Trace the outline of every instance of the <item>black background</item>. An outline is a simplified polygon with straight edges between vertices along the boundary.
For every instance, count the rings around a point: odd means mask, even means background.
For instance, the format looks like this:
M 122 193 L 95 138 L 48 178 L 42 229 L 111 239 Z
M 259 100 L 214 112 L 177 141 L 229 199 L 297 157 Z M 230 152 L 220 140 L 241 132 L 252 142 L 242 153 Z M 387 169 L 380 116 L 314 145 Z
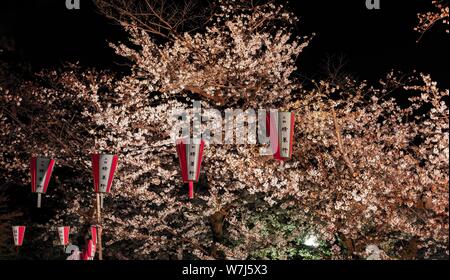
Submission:
M 340 275 L 345 279 L 403 279 L 430 279 L 434 277 L 443 277 L 444 270 L 449 261 L 337 261 L 333 262 L 329 261 L 218 261 L 84 261 L 40 261 L 24 262 L 0 261 L 0 267 L 3 273 L 9 272 L 16 277 L 30 276 L 31 279 L 39 276 L 46 279 L 95 279 L 92 277 L 101 277 L 101 279 L 200 279 L 252 279 L 265 280 L 288 279 L 340 279 Z M 196 275 L 184 276 L 182 272 L 185 266 L 212 266 L 225 270 L 225 265 L 250 265 L 267 265 L 267 275 L 260 275 L 234 276 L 216 272 L 213 278 L 206 275 L 200 276 Z

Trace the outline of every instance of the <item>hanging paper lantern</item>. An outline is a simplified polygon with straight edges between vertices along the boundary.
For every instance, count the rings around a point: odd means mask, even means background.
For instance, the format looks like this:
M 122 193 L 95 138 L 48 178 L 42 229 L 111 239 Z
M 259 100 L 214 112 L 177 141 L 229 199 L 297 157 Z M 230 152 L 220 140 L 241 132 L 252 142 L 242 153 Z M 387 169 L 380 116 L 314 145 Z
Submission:
M 294 129 L 295 117 L 293 112 L 279 112 L 273 113 L 267 113 L 266 122 L 266 133 L 270 138 L 271 146 L 274 147 L 273 153 L 273 157 L 278 160 L 285 160 L 291 158 L 292 154 L 293 141 L 294 133 Z
M 13 226 L 12 228 L 13 232 L 14 242 L 15 246 L 22 246 L 24 238 L 25 231 L 26 227 L 24 226 Z
M 95 243 L 92 239 L 88 241 L 87 246 L 87 256 L 89 260 L 93 260 L 95 256 L 96 246 L 96 241 Z
M 91 237 L 91 241 L 92 239 L 94 243 L 97 244 L 97 227 L 95 226 L 91 226 L 91 233 L 90 231 Z
M 103 194 L 110 192 L 114 175 L 117 165 L 118 159 L 118 155 L 102 154 L 92 154 L 92 166 L 94 181 L 94 191 L 98 194 L 100 194 L 100 207 L 103 208 Z
M 69 244 L 69 237 L 70 227 L 68 226 L 60 226 L 62 227 L 58 227 L 58 234 L 61 245 L 66 246 Z
M 83 260 L 93 260 L 95 256 L 96 247 L 96 243 L 91 239 L 88 239 L 84 249 L 80 255 L 80 259 Z
M 94 180 L 94 189 L 96 193 L 108 193 L 110 192 L 115 170 L 117 166 L 118 156 L 116 155 L 102 154 L 104 155 L 96 154 L 92 154 L 92 165 Z
M 191 200 L 194 196 L 194 191 L 193 184 L 198 181 L 200 172 L 201 165 L 204 146 L 204 142 L 202 139 L 199 144 L 195 144 L 192 140 L 191 143 L 186 143 L 189 142 L 185 139 L 178 139 L 176 142 L 176 146 L 177 152 L 179 159 L 183 182 L 188 182 L 189 186 L 189 197 Z
M 82 251 L 80 254 L 80 259 L 83 260 L 92 260 L 94 259 L 97 246 L 97 236 L 98 238 L 97 231 L 97 226 L 92 225 L 90 228 L 88 237 L 87 237 L 84 249 Z
M 55 160 L 46 158 L 38 157 L 31 157 L 31 167 L 30 165 L 31 172 L 31 176 L 32 192 L 37 193 L 38 195 L 37 203 L 37 207 L 40 208 L 41 206 L 41 194 L 45 194 L 48 186 L 53 169 L 55 164 Z

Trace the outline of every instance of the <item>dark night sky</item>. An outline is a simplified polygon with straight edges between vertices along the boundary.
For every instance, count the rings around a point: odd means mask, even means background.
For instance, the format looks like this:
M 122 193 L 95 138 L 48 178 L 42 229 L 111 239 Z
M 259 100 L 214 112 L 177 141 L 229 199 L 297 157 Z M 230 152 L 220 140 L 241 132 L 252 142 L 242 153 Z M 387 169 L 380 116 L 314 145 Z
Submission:
M 300 57 L 298 63 L 302 73 L 309 77 L 320 77 L 324 59 L 329 55 L 343 55 L 348 62 L 346 70 L 361 79 L 377 80 L 392 68 L 409 72 L 414 69 L 431 74 L 439 82 L 440 86 L 448 88 L 449 75 L 448 58 L 448 44 L 447 37 L 442 28 L 438 27 L 426 33 L 420 42 L 416 43 L 418 34 L 412 30 L 417 21 L 416 12 L 427 10 L 431 1 L 421 0 L 381 0 L 381 10 L 366 10 L 365 0 L 332 0 L 328 1 L 308 0 L 291 0 L 289 5 L 301 20 L 298 29 L 299 34 L 308 34 L 315 32 L 316 36 L 311 44 Z M 107 40 L 112 41 L 123 39 L 123 34 L 119 28 L 111 24 L 94 11 L 89 0 L 81 0 L 81 10 L 66 10 L 64 0 L 0 0 L 0 36 L 7 35 L 15 39 L 18 57 L 31 63 L 35 68 L 56 66 L 65 61 L 78 61 L 87 66 L 111 67 L 117 59 L 107 45 Z

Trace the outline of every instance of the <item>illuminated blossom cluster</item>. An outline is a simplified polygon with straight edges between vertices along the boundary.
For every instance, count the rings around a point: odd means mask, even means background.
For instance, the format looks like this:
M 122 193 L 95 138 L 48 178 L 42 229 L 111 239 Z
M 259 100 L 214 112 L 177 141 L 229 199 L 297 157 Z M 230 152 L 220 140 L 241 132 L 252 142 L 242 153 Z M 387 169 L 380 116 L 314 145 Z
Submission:
M 239 259 L 252 258 L 259 249 L 272 248 L 282 251 L 307 232 L 330 245 L 331 258 L 416 258 L 407 254 L 407 243 L 424 252 L 422 258 L 432 258 L 443 252 L 448 258 L 448 170 L 449 166 L 448 90 L 442 90 L 425 74 L 403 79 L 391 73 L 376 86 L 348 79 L 337 82 L 325 80 L 303 87 L 293 78 L 296 58 L 307 44 L 308 38 L 293 38 L 289 28 L 296 18 L 271 3 L 244 12 L 223 2 L 222 9 L 204 33 L 186 34 L 170 43 L 158 44 L 148 35 L 132 25 L 127 26 L 133 46 L 113 44 L 117 54 L 133 60 L 131 73 L 122 77 L 73 65 L 61 70 L 38 73 L 33 81 L 24 81 L 13 89 L 1 88 L 0 141 L 2 180 L 29 185 L 28 162 L 31 155 L 45 155 L 56 159 L 55 177 L 45 199 L 48 206 L 58 208 L 48 224 L 34 226 L 49 229 L 64 224 L 72 225 L 75 232 L 95 221 L 90 152 L 115 153 L 119 155 L 119 164 L 110 195 L 106 195 L 103 216 L 105 257 L 121 259 Z M 202 108 L 223 110 L 230 107 L 277 109 L 295 111 L 296 122 L 292 160 L 280 162 L 259 154 L 260 145 L 207 143 L 195 200 L 187 200 L 187 186 L 182 183 L 173 137 L 170 133 L 178 120 L 172 117 L 174 109 L 191 112 L 192 100 L 201 100 Z M 293 226 L 286 232 L 267 232 L 268 220 L 257 218 L 270 215 L 286 217 Z M 273 19 L 284 22 L 280 29 L 272 30 Z M 41 242 L 52 238 L 42 230 Z
M 449 7 L 447 1 L 433 0 L 432 3 L 435 9 L 434 11 L 430 11 L 423 13 L 418 14 L 419 23 L 415 28 L 416 31 L 423 33 L 427 31 L 436 24 L 440 22 L 445 25 L 446 33 L 449 33 Z
M 139 46 L 139 50 L 124 44 L 112 45 L 119 55 L 129 58 L 134 62 L 133 69 L 134 76 L 133 83 L 127 82 L 128 90 L 135 92 L 143 90 L 161 92 L 164 99 L 187 91 L 193 93 L 193 97 L 209 99 L 219 105 L 250 107 L 263 106 L 289 100 L 292 92 L 297 87 L 290 77 L 296 69 L 295 60 L 309 41 L 309 37 L 295 38 L 290 31 L 291 24 L 295 22 L 294 16 L 271 3 L 255 7 L 250 10 L 242 9 L 234 1 L 230 3 L 222 5 L 220 11 L 215 16 L 211 25 L 207 27 L 205 33 L 185 34 L 165 44 L 158 44 L 145 32 L 134 25 L 125 26 L 131 37 L 130 41 Z M 287 22 L 288 26 L 281 25 L 274 31 L 271 24 L 276 21 Z

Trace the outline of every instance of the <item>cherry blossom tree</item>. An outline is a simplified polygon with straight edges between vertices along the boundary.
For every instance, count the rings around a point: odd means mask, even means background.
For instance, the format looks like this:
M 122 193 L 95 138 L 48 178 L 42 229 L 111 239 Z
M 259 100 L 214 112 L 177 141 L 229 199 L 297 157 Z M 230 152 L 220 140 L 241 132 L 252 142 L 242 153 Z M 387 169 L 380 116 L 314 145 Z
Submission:
M 391 72 L 376 85 L 344 77 L 314 81 L 303 86 L 294 76 L 297 58 L 308 44 L 310 37 L 295 37 L 291 29 L 298 20 L 281 6 L 270 3 L 248 6 L 247 1 L 219 1 L 220 5 L 203 30 L 186 31 L 163 42 L 157 42 L 149 31 L 136 22 L 122 22 L 129 35 L 129 42 L 111 44 L 118 55 L 131 59 L 130 73 L 121 76 L 108 72 L 71 65 L 57 71 L 45 70 L 13 87 L 1 85 L 0 138 L 2 180 L 29 186 L 28 161 L 32 155 L 45 155 L 56 159 L 55 177 L 45 198 L 56 211 L 47 223 L 34 226 L 48 229 L 68 223 L 77 231 L 94 222 L 95 213 L 89 154 L 96 151 L 119 154 L 119 165 L 111 194 L 106 197 L 103 213 L 104 251 L 106 258 L 129 259 L 204 259 L 291 258 L 300 254 L 289 249 L 299 247 L 307 239 L 320 240 L 322 258 L 375 258 L 407 258 L 432 258 L 448 256 L 448 90 L 441 90 L 427 74 L 402 75 Z M 193 116 L 192 100 L 199 100 L 206 115 L 206 109 L 277 109 L 294 111 L 296 118 L 293 157 L 282 164 L 259 152 L 260 144 L 227 144 L 207 143 L 195 200 L 187 200 L 187 186 L 182 183 L 174 142 L 173 128 L 180 122 L 173 112 L 184 111 Z M 43 230 L 38 238 L 42 242 L 53 238 Z

